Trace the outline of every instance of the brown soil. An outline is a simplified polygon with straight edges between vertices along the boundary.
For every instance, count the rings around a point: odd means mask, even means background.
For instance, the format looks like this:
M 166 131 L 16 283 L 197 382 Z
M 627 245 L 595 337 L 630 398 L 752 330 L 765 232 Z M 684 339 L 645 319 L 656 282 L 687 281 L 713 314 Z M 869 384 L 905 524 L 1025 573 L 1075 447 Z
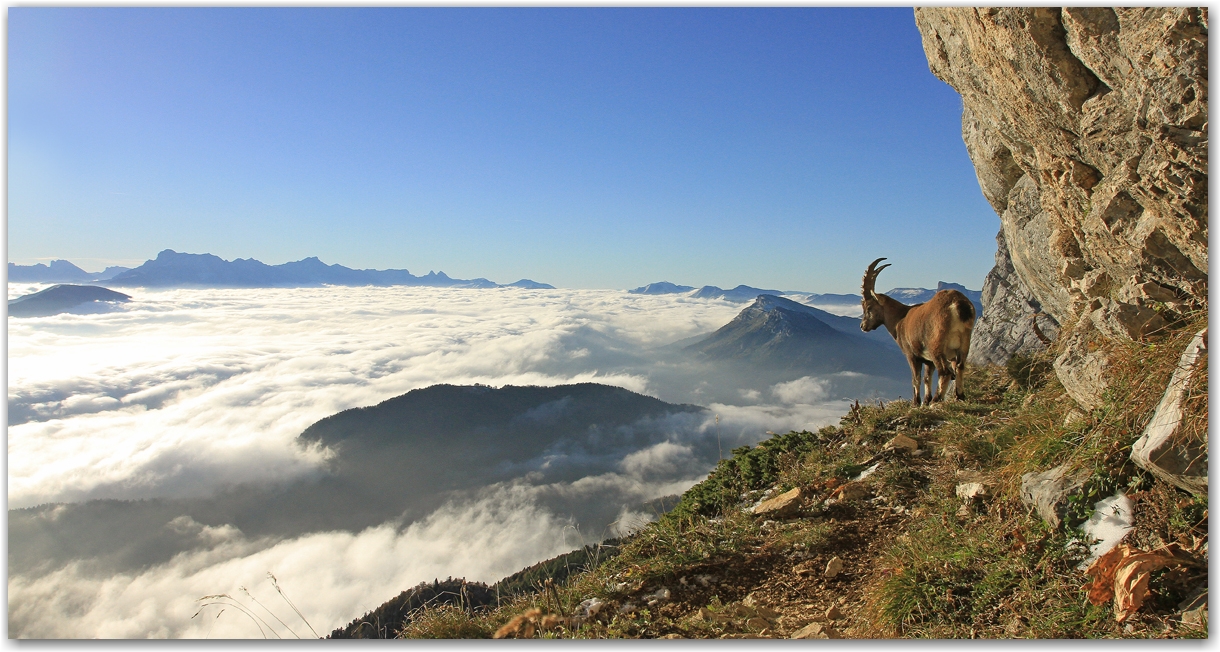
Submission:
M 787 638 L 812 622 L 824 623 L 844 638 L 875 637 L 879 633 L 864 613 L 864 589 L 875 581 L 884 566 L 883 552 L 894 537 L 903 534 L 909 521 L 928 518 L 923 510 L 909 508 L 916 491 L 872 485 L 870 497 L 832 504 L 816 516 L 802 516 L 765 525 L 757 544 L 729 557 L 715 559 L 686 569 L 681 575 L 647 583 L 608 603 L 602 614 L 615 613 L 626 604 L 645 605 L 650 595 L 665 587 L 671 591 L 671 599 L 652 605 L 653 619 L 629 634 L 640 637 L 697 638 L 718 637 L 725 638 Z M 783 533 L 823 524 L 830 526 L 825 539 L 809 554 L 784 542 Z M 947 460 L 924 457 L 896 457 L 882 463 L 903 465 L 926 476 L 952 476 Z M 720 600 L 719 616 L 709 621 L 699 611 L 713 602 L 714 597 Z M 842 561 L 842 569 L 835 577 L 824 577 L 827 564 L 836 556 Z M 828 490 L 805 504 L 808 509 L 830 495 Z M 698 576 L 712 576 L 705 587 L 699 584 Z M 826 616 L 832 606 L 840 612 L 832 619 Z

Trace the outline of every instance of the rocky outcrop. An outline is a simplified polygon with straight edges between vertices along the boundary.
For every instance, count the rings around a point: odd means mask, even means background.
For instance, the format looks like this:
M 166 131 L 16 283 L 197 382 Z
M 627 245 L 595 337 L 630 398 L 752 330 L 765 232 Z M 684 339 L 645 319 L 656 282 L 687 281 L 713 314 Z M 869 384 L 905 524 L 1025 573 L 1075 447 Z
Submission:
M 1015 272 L 1002 229 L 997 236 L 996 264 L 983 282 L 981 302 L 985 307 L 976 323 L 972 335 L 971 349 L 968 362 L 975 365 L 1004 364 L 1014 355 L 1033 353 L 1044 348 L 1058 336 L 1059 324 L 1042 310 L 1040 304 Z
M 963 97 L 963 136 L 985 196 L 999 215 L 1012 274 L 998 255 L 990 305 L 984 296 L 984 315 L 1020 320 L 1021 287 L 1054 322 L 1109 338 L 1138 338 L 1166 325 L 1166 317 L 1206 307 L 1208 253 L 1207 196 L 1207 8 L 1174 7 L 1142 8 L 955 8 L 916 8 L 915 16 L 932 73 L 953 86 Z M 1079 350 L 1055 364 L 1060 376 L 1096 363 L 1088 350 Z M 990 347 L 995 356 L 1023 347 L 1024 333 L 1014 330 L 1010 343 Z M 998 321 L 985 332 L 992 343 L 1003 339 Z M 1003 282 L 1015 291 L 998 291 Z

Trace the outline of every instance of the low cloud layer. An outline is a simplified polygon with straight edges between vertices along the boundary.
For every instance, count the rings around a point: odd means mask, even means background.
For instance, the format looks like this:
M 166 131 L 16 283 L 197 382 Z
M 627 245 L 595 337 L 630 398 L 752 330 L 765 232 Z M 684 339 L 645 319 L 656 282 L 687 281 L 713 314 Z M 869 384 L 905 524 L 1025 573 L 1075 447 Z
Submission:
M 116 572 L 82 559 L 9 576 L 10 636 L 179 637 L 260 636 L 257 628 L 241 614 L 207 612 L 192 620 L 199 596 L 249 589 L 265 604 L 283 606 L 264 577 L 270 571 L 323 635 L 421 580 L 452 575 L 489 582 L 579 544 L 631 530 L 650 519 L 646 501 L 681 493 L 704 475 L 721 453 L 787 429 L 814 429 L 838 420 L 846 397 L 876 395 L 879 380 L 848 373 L 819 378 L 736 377 L 695 362 L 681 351 L 682 341 L 718 329 L 744 307 L 724 301 L 574 290 L 475 290 L 397 287 L 133 291 L 133 301 L 110 313 L 9 320 L 9 508 L 95 499 L 204 499 L 235 485 L 283 485 L 322 476 L 334 451 L 298 446 L 295 436 L 323 417 L 434 384 L 553 385 L 588 381 L 614 385 L 676 403 L 697 403 L 709 409 L 648 424 L 649 440 L 641 449 L 606 451 L 555 448 L 510 470 L 518 479 L 456 493 L 432 513 L 352 531 L 322 531 L 299 535 L 249 535 L 230 525 L 202 525 L 187 517 L 163 518 L 168 538 L 191 543 L 183 553 Z M 289 625 L 288 610 L 272 607 Z
M 177 637 L 194 638 L 260 637 L 260 628 L 236 608 L 208 607 L 196 618 L 202 596 L 226 594 L 255 611 L 283 637 L 292 637 L 288 630 L 244 596 L 241 586 L 305 638 L 310 632 L 275 592 L 266 575 L 273 572 L 285 592 L 320 635 L 359 616 L 403 590 L 425 579 L 464 576 L 472 580 L 494 581 L 535 561 L 571 549 L 564 539 L 566 522 L 536 505 L 526 487 L 498 488 L 495 496 L 461 505 L 448 505 L 424 519 L 401 529 L 388 523 L 356 533 L 324 532 L 276 543 L 246 539 L 238 530 L 206 533 L 208 546 L 139 573 L 94 577 L 80 564 L 72 564 L 42 577 L 12 577 L 9 583 L 10 635 L 64 638 L 93 637 L 110 638 Z
M 552 384 L 594 381 L 654 394 L 647 372 L 637 359 L 639 350 L 717 328 L 734 315 L 738 306 L 724 302 L 686 301 L 594 291 L 455 290 L 408 288 L 324 288 L 320 289 L 135 291 L 133 303 L 118 313 L 9 320 L 9 410 L 15 424 L 9 428 L 9 507 L 67 500 L 201 495 L 232 482 L 283 481 L 307 474 L 322 461 L 321 453 L 298 451 L 292 440 L 312 422 L 344 409 L 371 404 L 433 383 Z
M 656 516 L 631 505 L 685 491 L 696 479 L 649 483 L 629 474 L 606 474 L 569 482 L 535 486 L 523 481 L 493 485 L 448 503 L 423 519 L 403 527 L 390 522 L 358 532 L 320 532 L 287 540 L 251 539 L 235 528 L 210 528 L 180 517 L 165 525 L 199 538 L 199 548 L 139 572 L 99 575 L 79 561 L 43 575 L 15 575 L 9 581 L 10 636 L 64 638 L 191 638 L 260 637 L 260 626 L 231 606 L 221 615 L 222 605 L 208 607 L 192 619 L 209 595 L 225 594 L 259 614 L 269 625 L 262 629 L 290 639 L 293 635 L 243 594 L 242 586 L 297 633 L 308 638 L 308 630 L 271 586 L 266 574 L 274 573 L 282 588 L 321 636 L 348 622 L 417 583 L 452 576 L 491 583 L 538 561 L 603 538 L 631 532 Z M 557 504 L 603 500 L 608 496 L 624 501 L 612 509 L 619 515 L 601 532 L 582 531 L 571 519 L 557 515 Z

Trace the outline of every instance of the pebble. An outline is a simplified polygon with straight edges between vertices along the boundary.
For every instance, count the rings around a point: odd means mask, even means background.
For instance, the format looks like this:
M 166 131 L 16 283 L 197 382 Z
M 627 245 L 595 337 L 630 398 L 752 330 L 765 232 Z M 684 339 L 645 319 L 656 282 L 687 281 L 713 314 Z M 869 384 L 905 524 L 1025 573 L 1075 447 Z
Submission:
M 825 577 L 832 578 L 840 574 L 844 566 L 842 560 L 835 555 L 827 564 L 824 574 Z

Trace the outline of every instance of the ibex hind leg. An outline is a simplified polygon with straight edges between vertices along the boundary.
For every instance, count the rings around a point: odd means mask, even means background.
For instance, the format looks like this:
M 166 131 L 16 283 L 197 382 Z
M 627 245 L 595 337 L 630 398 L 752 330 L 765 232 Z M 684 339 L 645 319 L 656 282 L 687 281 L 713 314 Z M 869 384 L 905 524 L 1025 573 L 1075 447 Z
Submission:
M 938 402 L 943 400 L 947 392 L 949 383 L 953 376 L 949 362 L 943 359 L 937 359 L 934 363 L 937 373 L 937 390 L 933 400 Z
M 912 406 L 920 406 L 920 388 L 924 364 L 922 361 L 912 358 L 908 358 L 908 362 L 911 368 L 912 378 L 913 397 Z
M 924 370 L 923 382 L 924 390 L 924 404 L 927 405 L 933 401 L 933 375 L 934 367 L 931 363 L 925 365 Z

